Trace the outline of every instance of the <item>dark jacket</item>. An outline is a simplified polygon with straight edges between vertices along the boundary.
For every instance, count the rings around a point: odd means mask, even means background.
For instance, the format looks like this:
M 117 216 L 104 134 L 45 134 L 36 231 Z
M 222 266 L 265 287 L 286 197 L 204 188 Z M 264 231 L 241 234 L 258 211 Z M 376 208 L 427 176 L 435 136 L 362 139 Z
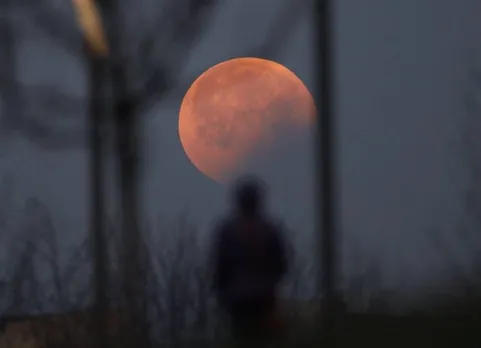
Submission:
M 214 232 L 214 240 L 212 253 L 213 269 L 213 286 L 221 302 L 225 305 L 241 302 L 252 301 L 274 296 L 278 285 L 287 271 L 287 258 L 284 238 L 280 227 L 268 219 L 261 217 L 246 217 L 239 216 L 228 218 L 221 222 Z

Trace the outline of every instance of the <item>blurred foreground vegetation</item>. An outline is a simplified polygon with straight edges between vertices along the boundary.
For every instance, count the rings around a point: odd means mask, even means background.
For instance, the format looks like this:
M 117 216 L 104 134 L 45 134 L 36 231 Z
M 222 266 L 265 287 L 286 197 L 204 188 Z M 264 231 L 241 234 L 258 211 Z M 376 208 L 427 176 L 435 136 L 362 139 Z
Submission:
M 15 230 L 16 234 L 2 235 L 4 245 L 8 245 L 0 280 L 0 315 L 1 319 L 0 348 L 32 347 L 92 347 L 96 323 L 92 312 L 93 292 L 91 272 L 92 268 L 88 239 L 67 251 L 60 240 L 56 223 L 44 205 L 39 200 L 31 199 L 24 206 L 24 214 L 17 217 L 18 225 L 4 216 L 3 227 Z M 210 290 L 210 277 L 207 259 L 207 239 L 199 238 L 203 234 L 185 215 L 172 220 L 162 217 L 155 223 L 144 226 L 143 265 L 145 271 L 144 314 L 147 319 L 149 342 L 152 347 L 177 346 L 230 346 L 228 321 L 217 305 Z M 439 301 L 428 301 L 424 298 L 402 314 L 395 314 L 391 305 L 397 295 L 382 288 L 381 275 L 375 265 L 369 265 L 358 260 L 364 269 L 359 270 L 357 275 L 347 275 L 343 305 L 339 313 L 339 345 L 367 344 L 374 346 L 404 347 L 410 345 L 415 347 L 438 346 L 481 347 L 481 296 L 478 296 L 476 277 L 456 278 L 464 292 Z M 292 255 L 293 265 L 285 286 L 281 313 L 286 316 L 287 328 L 282 345 L 296 347 L 319 345 L 318 310 L 321 306 L 314 296 L 315 260 L 307 251 L 305 241 L 294 238 L 291 242 L 294 250 L 303 250 Z M 109 225 L 109 280 L 107 326 L 111 345 L 115 347 L 127 347 L 129 328 L 125 323 L 122 309 L 123 301 L 121 294 L 120 244 L 116 237 L 116 218 L 111 218 Z

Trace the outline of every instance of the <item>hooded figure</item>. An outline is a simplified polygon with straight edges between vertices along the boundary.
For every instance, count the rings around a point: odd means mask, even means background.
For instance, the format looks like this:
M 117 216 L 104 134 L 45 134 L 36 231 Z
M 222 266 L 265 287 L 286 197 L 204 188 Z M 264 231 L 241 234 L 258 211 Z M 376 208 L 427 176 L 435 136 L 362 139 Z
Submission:
M 259 339 L 269 333 L 276 308 L 277 288 L 287 270 L 287 261 L 284 238 L 280 226 L 265 215 L 265 193 L 264 186 L 257 180 L 253 178 L 246 178 L 236 184 L 233 191 L 233 210 L 217 227 L 214 232 L 213 255 L 213 268 L 214 273 L 213 286 L 220 303 L 231 316 L 234 333 L 241 339 L 251 338 Z

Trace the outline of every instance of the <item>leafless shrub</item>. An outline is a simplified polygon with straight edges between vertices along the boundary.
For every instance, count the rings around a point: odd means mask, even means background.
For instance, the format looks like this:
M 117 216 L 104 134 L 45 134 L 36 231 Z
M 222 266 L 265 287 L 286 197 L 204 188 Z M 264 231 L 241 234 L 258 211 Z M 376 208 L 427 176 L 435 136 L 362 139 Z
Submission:
M 69 253 L 69 258 L 61 257 L 55 224 L 46 207 L 39 200 L 28 200 L 22 234 L 17 235 L 19 240 L 6 287 L 9 299 L 8 317 L 19 316 L 24 319 L 16 321 L 18 329 L 24 335 L 29 335 L 51 347 L 61 345 L 72 347 L 85 341 L 92 328 L 92 317 L 90 313 L 92 294 L 89 271 L 90 267 L 90 257 L 87 240 Z M 217 305 L 211 290 L 208 256 L 209 238 L 205 238 L 205 231 L 200 231 L 186 213 L 172 219 L 161 216 L 153 223 L 143 225 L 143 248 L 145 276 L 144 308 L 153 342 L 159 344 L 168 342 L 179 346 L 187 341 L 205 342 L 229 336 L 225 318 Z M 313 295 L 313 279 L 315 275 L 314 259 L 309 257 L 306 244 L 298 235 L 288 231 L 290 237 L 292 267 L 285 286 L 283 310 L 294 327 L 304 326 L 304 330 L 315 318 L 319 302 Z M 120 310 L 113 314 L 117 323 L 112 329 L 111 340 L 115 342 L 115 330 L 121 331 L 122 303 L 120 295 L 121 278 L 118 224 L 117 219 L 111 217 L 108 228 L 110 299 L 110 308 Z M 357 301 L 368 288 L 373 289 L 370 297 L 375 298 L 380 276 L 375 267 L 365 264 L 364 271 L 352 278 L 347 296 Z M 28 329 L 20 329 L 22 320 L 36 324 L 22 324 Z M 364 256 L 358 251 L 359 265 Z
M 207 239 L 203 239 L 196 227 L 185 214 L 174 220 L 159 219 L 157 223 L 144 231 L 143 249 L 148 261 L 143 265 L 146 269 L 145 313 L 149 320 L 152 335 L 158 342 L 167 340 L 176 344 L 187 339 L 204 340 L 226 335 L 226 325 L 210 290 L 210 279 L 207 247 Z M 88 311 L 91 297 L 88 274 L 80 269 L 88 267 L 89 257 L 84 244 L 74 251 L 66 264 L 61 265 L 59 260 L 55 228 L 47 212 L 38 201 L 30 201 L 28 212 L 32 223 L 25 225 L 30 229 L 22 238 L 22 252 L 17 254 L 8 284 L 10 303 L 8 315 L 23 313 L 27 315 L 56 312 L 68 313 L 74 310 Z M 55 340 L 59 342 L 59 335 L 61 331 L 65 342 L 71 340 L 76 332 L 72 332 L 71 326 L 59 327 L 58 321 L 52 321 L 50 326 L 46 324 L 49 320 L 46 316 L 41 329 L 49 328 L 55 332 Z M 119 286 L 118 255 L 112 247 L 111 274 L 113 292 L 110 297 L 112 306 L 117 305 L 115 291 Z M 111 229 L 110 246 L 115 246 L 116 229 L 113 223 Z M 35 266 L 40 266 L 43 275 L 50 273 L 49 277 L 43 280 Z M 86 320 L 75 325 L 85 331 Z M 294 279 L 298 290 L 302 285 L 300 279 Z M 42 333 L 44 341 L 48 337 Z M 36 338 L 41 333 L 35 333 Z

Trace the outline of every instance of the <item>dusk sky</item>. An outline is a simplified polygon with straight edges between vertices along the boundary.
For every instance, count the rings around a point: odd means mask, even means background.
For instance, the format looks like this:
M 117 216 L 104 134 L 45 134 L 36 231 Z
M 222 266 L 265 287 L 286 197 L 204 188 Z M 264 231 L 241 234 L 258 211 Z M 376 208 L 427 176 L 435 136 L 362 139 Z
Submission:
M 392 284 L 428 284 L 427 275 L 442 271 L 444 260 L 429 249 L 426 233 L 438 227 L 449 232 L 460 212 L 458 208 L 463 187 L 462 164 L 457 157 L 460 123 L 465 114 L 464 97 L 470 65 L 479 47 L 481 6 L 476 0 L 366 0 L 362 1 L 340 0 L 337 10 L 337 52 L 339 151 L 343 235 L 347 244 L 355 240 L 373 256 L 379 256 Z M 145 138 L 144 206 L 152 217 L 159 213 L 172 217 L 185 210 L 204 227 L 225 210 L 227 189 L 204 176 L 187 160 L 178 138 L 177 125 L 180 96 L 171 96 L 142 116 Z M 15 135 L 9 142 L 1 160 L 3 170 L 14 175 L 18 197 L 37 196 L 49 206 L 61 229 L 61 238 L 67 246 L 78 242 L 86 225 L 87 173 L 85 150 L 45 151 Z M 279 0 L 224 0 L 212 24 L 192 51 L 179 79 L 188 86 L 189 79 L 222 60 L 247 55 L 262 43 L 286 2 Z M 311 139 L 301 139 L 279 158 L 269 159 L 265 179 L 271 186 L 273 210 L 307 238 L 312 238 L 313 214 L 312 158 L 309 145 Z M 48 40 L 44 33 L 28 25 L 25 19 L 19 22 L 26 26 L 19 54 L 19 77 L 25 85 L 54 85 L 80 98 L 86 94 L 86 80 L 80 62 Z M 297 74 L 314 94 L 313 17 L 307 6 L 275 56 L 267 57 L 284 65 Z

